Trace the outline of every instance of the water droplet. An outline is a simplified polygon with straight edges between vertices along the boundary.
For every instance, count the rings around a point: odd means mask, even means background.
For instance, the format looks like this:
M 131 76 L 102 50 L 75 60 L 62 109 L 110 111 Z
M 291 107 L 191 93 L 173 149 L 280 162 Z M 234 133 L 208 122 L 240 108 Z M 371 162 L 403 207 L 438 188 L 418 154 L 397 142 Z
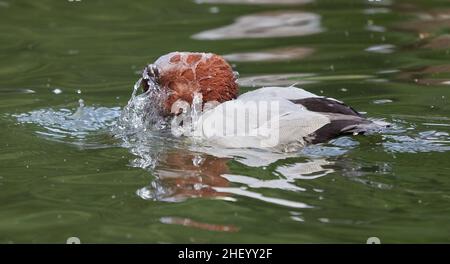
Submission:
M 62 90 L 58 88 L 54 89 L 52 92 L 55 94 L 61 94 L 62 92 Z

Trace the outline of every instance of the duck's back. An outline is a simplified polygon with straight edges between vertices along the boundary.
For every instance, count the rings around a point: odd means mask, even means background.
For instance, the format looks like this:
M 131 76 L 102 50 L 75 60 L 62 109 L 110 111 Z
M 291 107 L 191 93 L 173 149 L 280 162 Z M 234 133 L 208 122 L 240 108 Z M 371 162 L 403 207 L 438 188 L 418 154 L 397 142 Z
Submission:
M 225 147 L 236 148 L 274 148 L 286 151 L 297 149 L 308 143 L 320 143 L 343 134 L 354 133 L 362 133 L 378 125 L 361 117 L 357 111 L 341 102 L 334 99 L 321 97 L 296 87 L 266 87 L 243 94 L 234 100 L 223 103 L 215 108 L 205 112 L 197 126 L 197 134 L 207 138 L 209 142 Z
M 304 138 L 330 122 L 330 120 L 324 115 L 309 111 L 304 107 L 291 101 L 290 99 L 300 99 L 318 96 L 300 89 L 291 87 L 285 88 L 268 87 L 255 90 L 244 94 L 240 96 L 235 100 L 229 101 L 221 104 L 215 108 L 204 113 L 197 127 L 197 132 L 208 139 L 208 141 L 225 147 L 236 148 L 247 148 L 251 147 L 260 148 L 285 148 L 291 145 L 302 146 L 306 143 Z

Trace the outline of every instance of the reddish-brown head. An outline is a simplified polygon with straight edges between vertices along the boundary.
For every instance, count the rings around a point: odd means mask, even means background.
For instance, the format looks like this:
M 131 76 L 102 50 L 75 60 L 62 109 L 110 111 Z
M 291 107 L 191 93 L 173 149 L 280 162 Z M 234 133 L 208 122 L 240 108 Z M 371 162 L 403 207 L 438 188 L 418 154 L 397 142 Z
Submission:
M 170 113 L 172 105 L 179 100 L 185 101 L 191 105 L 194 92 L 202 93 L 203 103 L 211 101 L 224 102 L 236 98 L 238 94 L 238 86 L 236 82 L 236 77 L 230 65 L 220 56 L 209 53 L 173 52 L 159 58 L 155 63 L 148 66 L 144 71 L 144 80 L 151 78 L 165 91 L 168 92 L 168 97 L 164 105 L 164 111 L 166 114 Z M 143 89 L 146 91 L 149 87 L 145 80 Z

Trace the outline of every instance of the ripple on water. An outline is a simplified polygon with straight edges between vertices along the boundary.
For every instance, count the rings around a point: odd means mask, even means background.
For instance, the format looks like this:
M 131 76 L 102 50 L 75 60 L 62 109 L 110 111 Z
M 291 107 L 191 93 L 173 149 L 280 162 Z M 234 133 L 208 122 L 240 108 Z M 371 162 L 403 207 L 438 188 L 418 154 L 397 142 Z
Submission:
M 449 132 L 434 130 L 419 130 L 418 126 L 423 119 L 430 121 L 422 124 L 434 129 L 441 128 L 445 128 L 449 126 L 447 118 L 406 116 L 405 118 L 414 119 L 418 119 L 417 123 L 406 121 L 403 119 L 397 119 L 395 123 L 393 123 L 391 128 L 386 130 L 382 135 L 383 140 L 382 145 L 386 152 L 405 153 L 438 152 L 443 152 L 450 151 L 450 139 Z
M 239 228 L 233 225 L 229 225 L 213 224 L 202 222 L 195 221 L 191 219 L 187 218 L 171 217 L 162 217 L 161 219 L 160 217 L 160 222 L 164 224 L 172 224 L 185 226 L 193 228 L 201 229 L 210 231 L 223 232 L 235 232 L 239 231 Z
M 450 151 L 450 138 L 447 133 L 442 134 L 434 131 L 427 131 L 433 135 L 429 136 L 425 136 L 420 134 L 416 136 L 404 135 L 384 135 L 384 139 L 387 140 L 382 144 L 388 152 L 406 153 L 433 152 L 443 152 Z
M 270 12 L 257 14 L 247 15 L 238 18 L 233 24 L 215 29 L 204 31 L 191 36 L 195 39 L 207 40 L 226 39 L 249 38 L 260 38 L 283 37 L 301 36 L 319 33 L 323 31 L 321 24 L 321 17 L 315 13 L 284 11 L 277 12 Z
M 315 76 L 312 74 L 301 73 L 295 74 L 275 74 L 261 75 L 251 76 L 239 78 L 238 84 L 245 87 L 253 87 L 276 86 L 288 86 L 297 84 L 300 85 L 305 84 L 314 83 L 315 81 L 308 80 L 305 78 Z
M 219 192 L 222 192 L 236 195 L 254 199 L 266 202 L 273 204 L 278 205 L 294 208 L 303 209 L 309 208 L 313 208 L 313 206 L 301 202 L 288 200 L 280 198 L 270 197 L 269 197 L 257 192 L 247 190 L 246 188 L 241 188 L 225 187 L 227 188 L 219 187 L 215 187 L 214 189 Z
M 37 92 L 31 89 L 23 88 L 13 89 L 3 88 L 0 90 L 0 94 L 33 94 Z
M 334 81 L 357 80 L 373 80 L 374 76 L 368 75 L 327 75 L 317 76 L 316 74 L 306 73 L 289 73 L 287 74 L 271 74 L 250 76 L 242 77 L 238 79 L 238 84 L 245 87 L 256 87 L 279 86 L 292 86 L 315 83 L 319 82 Z
M 261 51 L 236 53 L 228 54 L 223 56 L 226 60 L 234 62 L 247 62 L 270 61 L 281 61 L 296 60 L 304 58 L 312 54 L 314 51 L 313 49 L 304 47 L 287 47 L 285 48 L 281 48 Z
M 390 44 L 383 44 L 381 45 L 377 45 L 371 46 L 365 49 L 365 51 L 373 53 L 389 54 L 394 52 L 395 50 L 395 46 Z
M 391 103 L 394 101 L 390 99 L 376 99 L 378 100 L 374 100 L 373 103 L 376 104 L 384 104 Z

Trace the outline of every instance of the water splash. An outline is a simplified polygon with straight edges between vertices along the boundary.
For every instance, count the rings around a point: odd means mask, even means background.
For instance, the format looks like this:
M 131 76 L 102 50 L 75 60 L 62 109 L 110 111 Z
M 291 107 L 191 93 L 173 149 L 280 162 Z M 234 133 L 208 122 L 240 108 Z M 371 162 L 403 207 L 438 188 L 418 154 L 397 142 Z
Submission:
M 408 153 L 431 152 L 443 152 L 450 151 L 450 137 L 448 133 L 444 132 L 433 131 L 427 131 L 421 132 L 417 135 L 383 135 L 384 141 L 383 145 L 388 152 L 399 153 Z
M 163 102 L 165 101 L 167 94 L 147 76 L 144 76 L 135 83 L 131 97 L 127 104 L 124 108 L 113 131 L 114 134 L 123 136 L 154 129 L 159 130 L 165 128 L 167 125 L 167 120 L 161 116 Z M 143 80 L 148 80 L 147 82 L 149 89 L 144 93 L 137 95 L 138 91 L 141 87 Z
M 151 171 L 158 165 L 166 152 L 170 149 L 176 147 L 176 144 L 183 141 L 177 139 L 172 136 L 168 127 L 170 123 L 170 119 L 162 115 L 164 103 L 169 94 L 158 85 L 154 79 L 150 77 L 148 71 L 144 69 L 143 76 L 135 84 L 132 91 L 131 97 L 118 118 L 117 123 L 111 130 L 112 134 L 121 141 L 121 146 L 128 149 L 136 157 L 129 163 L 133 167 L 144 169 Z M 144 82 L 148 88 L 145 92 L 138 94 Z
M 448 124 L 448 118 L 436 118 L 434 123 L 419 123 L 423 119 L 430 121 L 429 118 L 415 117 L 409 116 L 408 119 L 418 119 L 413 121 L 407 121 L 404 119 L 396 119 L 392 122 L 392 126 L 382 133 L 382 145 L 385 151 L 389 153 L 412 153 L 435 152 L 443 152 L 450 151 L 450 137 L 448 131 L 426 130 L 430 126 L 434 128 L 437 124 L 440 128 L 446 128 L 442 125 Z M 421 126 L 425 124 L 425 128 Z
M 47 138 L 55 140 L 63 140 L 70 143 L 81 142 L 87 143 L 86 139 L 100 131 L 107 131 L 107 129 L 115 125 L 117 117 L 120 115 L 120 107 L 114 107 L 110 108 L 106 107 L 102 107 L 86 106 L 83 100 L 79 99 L 79 106 L 74 110 L 65 108 L 57 110 L 51 108 L 35 110 L 28 113 L 14 114 L 11 116 L 16 117 L 19 123 L 28 124 L 36 124 L 43 128 L 36 131 L 36 133 Z M 94 142 L 93 145 L 97 145 L 98 142 Z
M 171 131 L 174 136 L 178 137 L 183 135 L 188 137 L 193 136 L 195 128 L 197 127 L 197 124 L 202 114 L 202 107 L 203 101 L 201 93 L 195 92 L 193 95 L 192 105 L 185 104 L 187 105 L 178 105 L 182 110 L 181 114 L 180 114 L 171 119 Z

